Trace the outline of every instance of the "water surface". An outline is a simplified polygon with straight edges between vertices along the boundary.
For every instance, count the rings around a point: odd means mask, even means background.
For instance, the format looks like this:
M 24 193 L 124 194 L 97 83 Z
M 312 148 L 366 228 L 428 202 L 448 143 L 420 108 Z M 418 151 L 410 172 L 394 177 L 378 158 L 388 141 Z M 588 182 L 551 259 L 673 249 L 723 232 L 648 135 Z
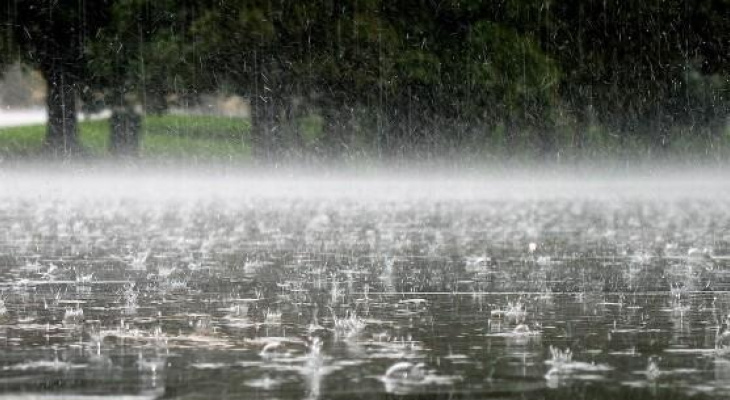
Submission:
M 723 181 L 599 180 L 589 181 L 525 179 L 317 179 L 139 175 L 135 178 L 81 172 L 71 177 L 58 175 L 4 174 L 0 181 L 0 398 L 243 398 L 377 398 L 389 396 L 536 398 L 725 397 L 730 395 L 730 340 L 727 323 L 730 307 L 729 247 L 730 204 Z

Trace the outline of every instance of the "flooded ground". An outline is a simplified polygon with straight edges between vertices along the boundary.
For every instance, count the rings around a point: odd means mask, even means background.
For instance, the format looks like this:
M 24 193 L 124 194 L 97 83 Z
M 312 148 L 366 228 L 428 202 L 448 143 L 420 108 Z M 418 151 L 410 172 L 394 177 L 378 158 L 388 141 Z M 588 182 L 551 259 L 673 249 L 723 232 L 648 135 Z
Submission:
M 721 181 L 554 182 L 475 179 L 348 180 L 151 177 L 21 175 L 0 176 L 0 398 L 152 399 L 271 398 L 287 399 L 412 397 L 505 398 L 681 398 L 690 397 L 725 398 L 730 395 L 730 232 L 730 201 Z

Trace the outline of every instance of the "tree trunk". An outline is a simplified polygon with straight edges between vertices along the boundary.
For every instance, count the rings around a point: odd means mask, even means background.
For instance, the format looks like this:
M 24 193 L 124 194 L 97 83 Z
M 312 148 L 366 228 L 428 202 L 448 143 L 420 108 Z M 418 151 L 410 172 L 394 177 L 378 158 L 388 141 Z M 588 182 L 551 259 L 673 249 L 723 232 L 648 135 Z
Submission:
M 132 107 L 120 107 L 115 108 L 110 119 L 110 151 L 113 155 L 133 157 L 139 155 L 141 122 L 141 116 L 134 111 Z
M 536 123 L 538 131 L 537 134 L 539 142 L 538 145 L 538 151 L 539 157 L 543 160 L 552 160 L 557 154 L 556 147 L 556 132 L 554 124 L 549 119 L 549 117 L 543 117 L 542 122 L 537 124 Z
M 317 155 L 329 161 L 345 155 L 351 141 L 349 137 L 352 133 L 351 115 L 345 102 L 338 99 L 328 99 L 328 101 L 323 102 L 320 107 L 322 116 L 324 120 L 323 135 L 320 139 L 318 144 Z
M 277 114 L 278 110 L 275 99 L 271 96 L 266 99 L 255 97 L 251 99 L 252 113 L 252 149 L 254 157 L 258 160 L 264 162 L 275 162 L 279 149 L 279 135 L 277 123 Z
M 48 122 L 44 148 L 52 154 L 58 156 L 68 156 L 80 151 L 77 130 L 76 97 L 75 85 L 70 75 L 62 67 L 54 66 L 49 68 L 43 73 L 48 85 L 47 103 L 48 113 Z
M 511 158 L 519 153 L 521 149 L 517 149 L 518 143 L 518 136 L 520 128 L 520 125 L 515 116 L 510 112 L 504 119 L 504 133 L 505 151 L 505 155 L 509 158 Z

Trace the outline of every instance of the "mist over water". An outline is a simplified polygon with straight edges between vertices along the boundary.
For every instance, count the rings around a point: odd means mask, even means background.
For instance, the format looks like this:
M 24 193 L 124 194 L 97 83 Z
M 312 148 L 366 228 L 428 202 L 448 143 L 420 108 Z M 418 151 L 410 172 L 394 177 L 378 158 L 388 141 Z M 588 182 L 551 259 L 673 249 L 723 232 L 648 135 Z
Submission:
M 6 169 L 0 176 L 0 390 L 6 398 L 194 398 L 252 397 L 305 398 L 408 396 L 510 397 L 615 398 L 631 395 L 723 398 L 729 394 L 728 323 L 730 307 L 728 187 L 720 174 L 680 172 L 587 177 L 583 174 L 527 171 L 510 175 L 398 170 L 362 173 L 283 170 L 277 173 L 192 168 L 172 170 L 133 168 L 126 171 L 69 167 L 54 170 Z
M 369 201 L 385 200 L 430 201 L 458 200 L 467 201 L 502 199 L 550 200 L 558 198 L 616 200 L 636 198 L 717 199 L 729 190 L 727 183 L 727 168 L 720 166 L 709 168 L 675 165 L 664 165 L 618 168 L 613 164 L 604 167 L 598 164 L 557 165 L 548 163 L 508 167 L 484 164 L 471 166 L 457 164 L 445 167 L 426 163 L 414 163 L 392 166 L 386 163 L 373 165 L 367 168 L 335 164 L 314 166 L 284 164 L 279 168 L 268 166 L 258 167 L 208 163 L 187 165 L 178 161 L 167 164 L 106 164 L 98 162 L 9 164 L 0 172 L 1 190 L 5 197 L 19 197 L 36 196 L 66 198 L 123 198 L 154 202 L 161 198 L 185 200 L 193 198 L 226 201 L 244 198 L 299 198 L 303 200 L 346 199 Z

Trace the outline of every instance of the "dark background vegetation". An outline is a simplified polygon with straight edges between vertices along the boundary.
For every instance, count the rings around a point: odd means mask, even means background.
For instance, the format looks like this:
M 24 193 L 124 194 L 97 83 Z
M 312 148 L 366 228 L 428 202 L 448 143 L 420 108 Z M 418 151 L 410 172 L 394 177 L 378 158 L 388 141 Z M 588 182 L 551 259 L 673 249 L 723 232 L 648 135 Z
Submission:
M 721 161 L 729 154 L 728 111 L 730 92 L 730 0 L 501 0 L 487 1 L 465 0 L 299 0 L 6 0 L 0 8 L 0 67 L 19 62 L 40 72 L 47 84 L 49 121 L 44 142 L 49 153 L 64 155 L 83 153 L 77 136 L 76 109 L 111 108 L 109 145 L 113 153 L 133 155 L 138 151 L 142 109 L 146 115 L 161 114 L 173 103 L 195 104 L 203 93 L 219 92 L 243 96 L 251 105 L 250 143 L 255 156 L 262 160 L 303 159 L 446 157 L 561 159 L 593 159 L 601 157 L 646 158 L 691 155 Z

